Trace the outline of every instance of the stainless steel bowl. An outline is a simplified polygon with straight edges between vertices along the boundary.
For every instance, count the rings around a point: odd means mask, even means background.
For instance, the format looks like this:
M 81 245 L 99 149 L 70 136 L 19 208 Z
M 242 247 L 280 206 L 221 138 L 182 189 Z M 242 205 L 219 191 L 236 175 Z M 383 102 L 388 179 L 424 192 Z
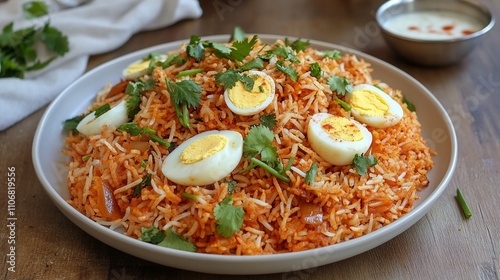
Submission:
M 482 36 L 490 30 L 495 25 L 495 20 L 487 8 L 478 4 L 463 0 L 444 1 L 436 0 L 389 0 L 378 8 L 376 15 L 376 19 L 382 31 L 383 36 L 388 45 L 394 50 L 396 54 L 406 60 L 420 65 L 431 66 L 441 66 L 456 63 L 469 54 L 479 42 Z M 386 29 L 386 23 L 391 19 L 396 16 L 407 13 L 417 12 L 419 11 L 448 11 L 471 17 L 480 22 L 483 28 L 471 34 L 462 36 L 458 38 L 453 38 L 438 40 L 417 39 L 396 34 Z

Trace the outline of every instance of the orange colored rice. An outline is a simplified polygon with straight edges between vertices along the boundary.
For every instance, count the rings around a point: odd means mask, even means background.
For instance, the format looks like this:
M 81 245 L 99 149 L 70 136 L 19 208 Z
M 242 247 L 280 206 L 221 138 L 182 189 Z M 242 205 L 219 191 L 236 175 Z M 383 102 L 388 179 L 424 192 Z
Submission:
M 157 82 L 157 87 L 142 96 L 141 110 L 133 119 L 142 127 L 150 127 L 166 140 L 180 143 L 196 134 L 209 130 L 235 130 L 246 136 L 251 125 L 258 124 L 260 115 L 274 113 L 277 119 L 274 144 L 284 165 L 294 156 L 293 168 L 287 173 L 291 180 L 289 184 L 280 181 L 258 167 L 245 174 L 238 173 L 250 163 L 243 158 L 239 165 L 226 179 L 238 182 L 233 194 L 234 204 L 245 209 L 245 218 L 241 230 L 228 239 L 217 234 L 213 211 L 216 204 L 228 195 L 228 184 L 223 180 L 208 186 L 185 186 L 172 184 L 161 172 L 162 161 L 169 154 L 168 150 L 152 141 L 148 142 L 149 149 L 142 151 L 133 148 L 132 141 L 145 141 L 139 136 L 132 137 L 113 128 L 105 128 L 100 135 L 86 137 L 72 134 L 67 137 L 65 153 L 71 157 L 67 181 L 71 198 L 67 201 L 80 212 L 99 223 L 112 229 L 123 228 L 126 235 L 137 238 L 141 235 L 141 228 L 154 226 L 165 230 L 170 228 L 197 246 L 197 252 L 216 254 L 254 255 L 306 250 L 346 241 L 371 232 L 389 224 L 411 210 L 418 196 L 417 191 L 428 185 L 427 173 L 434 166 L 431 157 L 434 153 L 422 138 L 420 125 L 414 112 L 410 112 L 402 102 L 402 93 L 387 86 L 383 89 L 403 107 L 404 117 L 397 125 L 384 129 L 369 128 L 373 135 L 373 142 L 368 152 L 378 158 L 378 163 L 363 176 L 357 174 L 353 165 L 332 166 L 323 160 L 311 149 L 306 136 L 308 122 L 313 113 L 328 112 L 338 115 L 347 114 L 332 98 L 337 95 L 331 91 L 324 78 L 317 80 L 308 73 L 310 63 L 317 61 L 328 76 L 335 75 L 345 77 L 354 85 L 363 83 L 374 84 L 380 82 L 372 80 L 370 64 L 347 53 L 339 60 L 324 58 L 313 48 L 297 54 L 302 63 L 298 69 L 299 79 L 296 83 L 276 69 L 271 63 L 266 63 L 264 71 L 274 79 L 276 84 L 276 96 L 272 104 L 262 113 L 248 117 L 234 115 L 223 102 L 224 88 L 213 80 L 217 73 L 235 67 L 234 62 L 216 57 L 212 52 L 206 51 L 204 59 L 200 63 L 190 59 L 182 67 L 172 66 L 166 69 L 157 68 L 152 75 Z M 173 79 L 177 72 L 191 68 L 204 68 L 205 72 L 190 77 L 203 88 L 201 106 L 191 112 L 192 129 L 188 130 L 180 125 L 163 78 Z M 132 196 L 133 189 L 147 173 L 152 173 L 152 186 L 145 187 L 139 197 Z M 124 97 L 124 92 L 108 98 L 105 89 L 98 97 L 93 107 L 106 103 L 115 103 Z M 319 165 L 315 184 L 304 184 L 304 175 L 314 161 Z M 103 213 L 103 194 L 115 203 L 115 212 Z M 255 58 L 259 50 L 272 48 L 259 42 L 245 61 Z M 197 202 L 180 196 L 184 192 L 198 195 Z M 185 45 L 178 52 L 186 58 Z M 144 160 L 148 163 L 146 167 L 140 167 Z

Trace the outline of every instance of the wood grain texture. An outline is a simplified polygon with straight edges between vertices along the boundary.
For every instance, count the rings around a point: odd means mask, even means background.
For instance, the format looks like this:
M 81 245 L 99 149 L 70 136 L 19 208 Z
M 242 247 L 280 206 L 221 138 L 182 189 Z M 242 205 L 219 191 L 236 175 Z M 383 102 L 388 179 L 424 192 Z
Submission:
M 88 69 L 130 52 L 150 46 L 181 39 L 187 39 L 191 34 L 204 35 L 229 34 L 237 24 L 249 33 L 277 34 L 326 41 L 354 48 L 382 59 L 407 72 L 426 86 L 442 103 L 454 123 L 459 143 L 459 159 L 455 175 L 446 191 L 427 215 L 405 232 L 377 248 L 343 261 L 293 273 L 237 277 L 241 279 L 469 279 L 494 280 L 500 279 L 500 216 L 498 210 L 500 199 L 500 97 L 500 57 L 497 52 L 500 45 L 499 26 L 495 27 L 475 50 L 460 63 L 447 67 L 425 68 L 412 65 L 398 59 L 386 46 L 374 21 L 375 10 L 383 1 L 358 0 L 342 1 L 318 0 L 314 1 L 286 0 L 274 1 L 256 0 L 250 1 L 209 0 L 202 3 L 204 14 L 200 19 L 183 21 L 167 28 L 135 34 L 124 46 L 111 52 L 91 57 Z M 43 190 L 32 165 L 31 149 L 34 133 L 45 107 L 19 123 L 0 133 L 0 179 L 2 186 L 0 201 L 2 212 L 0 235 L 0 278 L 15 279 L 234 279 L 234 276 L 210 275 L 161 266 L 126 254 L 104 244 L 85 233 L 71 222 L 57 209 Z M 10 166 L 15 166 L 17 191 L 16 204 L 16 273 L 7 272 L 8 246 L 6 176 Z M 464 218 L 455 199 L 456 188 L 460 188 L 472 209 L 473 217 L 469 219 Z M 500 18 L 500 1 L 482 0 L 483 4 L 489 7 L 496 18 Z M 229 5 L 231 9 L 221 11 L 216 5 L 222 3 Z

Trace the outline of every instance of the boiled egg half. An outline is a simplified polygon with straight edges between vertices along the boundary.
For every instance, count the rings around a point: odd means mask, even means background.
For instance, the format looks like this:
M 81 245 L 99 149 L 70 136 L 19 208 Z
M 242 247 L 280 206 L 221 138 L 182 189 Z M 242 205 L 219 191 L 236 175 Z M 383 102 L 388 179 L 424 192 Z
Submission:
M 403 116 L 403 112 L 402 108 L 398 103 L 382 90 L 372 85 L 366 84 L 361 84 L 354 87 L 352 92 L 346 94 L 347 101 L 351 106 L 351 112 L 353 117 L 358 121 L 376 128 L 385 128 L 394 125 L 400 121 Z
M 273 101 L 275 93 L 275 84 L 273 79 L 263 71 L 250 70 L 246 74 L 254 79 L 254 85 L 252 90 L 249 92 L 241 81 L 236 82 L 235 86 L 229 89 L 226 89 L 224 93 L 224 98 L 227 105 L 232 112 L 238 115 L 245 116 L 254 115 L 262 111 Z
M 169 154 L 162 165 L 162 172 L 167 178 L 173 182 L 181 185 L 196 186 L 211 184 L 222 179 L 231 173 L 239 163 L 242 157 L 243 139 L 240 133 L 228 130 L 221 131 L 213 130 L 201 133 L 185 141 Z
M 117 127 L 129 121 L 127 110 L 126 100 L 123 100 L 116 105 L 112 107 L 106 112 L 96 118 L 95 114 L 96 112 L 94 111 L 85 116 L 78 124 L 76 128 L 78 132 L 82 133 L 84 135 L 95 135 L 100 133 L 105 125 L 109 127 Z
M 313 150 L 323 159 L 333 165 L 346 165 L 351 164 L 355 155 L 365 153 L 369 148 L 372 142 L 372 135 L 367 128 L 358 122 L 344 117 L 336 116 L 326 113 L 317 113 L 309 120 L 307 135 L 308 140 Z

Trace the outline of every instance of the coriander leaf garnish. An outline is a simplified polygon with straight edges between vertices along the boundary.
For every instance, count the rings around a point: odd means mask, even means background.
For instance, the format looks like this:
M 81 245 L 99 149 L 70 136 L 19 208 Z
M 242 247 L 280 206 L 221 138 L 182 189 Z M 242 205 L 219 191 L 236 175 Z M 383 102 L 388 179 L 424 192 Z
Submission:
M 150 243 L 159 245 L 160 246 L 165 247 L 192 252 L 196 252 L 196 246 L 183 238 L 177 233 L 171 229 L 167 229 L 165 232 L 153 226 L 149 228 L 142 227 L 141 230 L 142 234 L 139 238 L 139 240 Z
M 172 100 L 173 105 L 180 122 L 183 127 L 190 128 L 189 117 L 189 108 L 196 108 L 200 105 L 201 99 L 200 95 L 202 91 L 201 87 L 195 82 L 191 80 L 185 80 L 178 82 L 171 82 L 166 77 L 165 81 Z
M 233 180 L 225 180 L 225 181 L 228 185 L 228 193 L 231 194 L 233 193 L 235 188 L 236 188 L 237 184 L 237 182 Z
M 261 124 L 252 127 L 247 135 L 245 136 L 243 146 L 243 156 L 249 158 L 252 164 L 241 171 L 243 173 L 257 166 L 262 167 L 272 175 L 285 182 L 290 182 L 290 178 L 283 174 L 287 171 L 283 168 L 283 165 L 279 159 L 276 146 L 271 145 L 274 138 L 274 133 L 267 127 Z M 260 160 L 254 157 L 260 154 Z
M 73 131 L 76 135 L 77 134 L 79 133 L 77 129 L 76 128 L 81 120 L 86 116 L 84 115 L 80 115 L 69 119 L 65 120 L 63 124 L 64 129 Z
M 258 57 L 246 63 L 239 68 L 241 71 L 245 71 L 253 69 L 260 69 L 264 68 L 264 62 L 262 58 Z
M 125 93 L 129 95 L 128 99 L 126 101 L 128 118 L 132 119 L 140 110 L 140 94 L 146 91 L 150 90 L 156 86 L 155 82 L 152 80 L 147 80 L 144 82 L 140 81 L 134 82 L 130 82 L 125 89 Z
M 353 87 L 349 80 L 345 78 L 338 76 L 331 76 L 327 78 L 327 83 L 332 91 L 334 91 L 341 95 L 345 95 L 346 93 L 351 92 L 353 91 Z
M 33 2 L 29 2 L 23 3 L 22 7 L 23 13 L 25 18 L 30 19 L 41 17 L 48 14 L 48 8 L 45 2 L 41 1 L 31 1 Z
M 325 58 L 330 58 L 334 60 L 337 60 L 342 58 L 342 52 L 338 50 L 334 50 L 330 51 L 324 51 L 322 57 Z
M 183 65 L 186 61 L 186 59 L 182 57 L 177 53 L 171 53 L 164 61 L 160 61 L 156 59 L 151 59 L 151 61 L 149 65 L 147 70 L 148 74 L 151 74 L 153 70 L 156 66 L 160 66 L 164 69 L 171 66 L 172 65 Z
M 233 201 L 233 196 L 228 196 L 215 206 L 214 211 L 214 216 L 217 222 L 216 231 L 222 236 L 226 238 L 233 236 L 233 234 L 241 229 L 243 223 L 245 211 L 240 207 L 232 205 Z
M 244 40 L 240 41 L 235 41 L 232 43 L 231 52 L 226 58 L 234 60 L 241 61 L 247 56 L 253 48 L 253 47 L 256 43 L 258 38 L 254 35 L 249 41 L 245 38 Z
M 292 81 L 297 82 L 298 78 L 298 74 L 295 68 L 292 66 L 291 65 L 285 66 L 284 65 L 283 61 L 279 60 L 276 63 L 276 68 L 282 72 L 286 75 L 289 76 Z
M 315 177 L 317 172 L 318 166 L 316 162 L 314 162 L 311 166 L 309 170 L 306 173 L 305 182 L 308 184 L 313 184 L 314 182 Z
M 244 32 L 242 28 L 238 26 L 236 26 L 233 31 L 233 33 L 230 38 L 230 42 L 235 41 L 242 41 L 248 38 L 248 35 Z
M 277 122 L 276 119 L 276 115 L 274 114 L 270 114 L 268 115 L 263 115 L 259 117 L 260 120 L 262 124 L 263 125 L 271 129 L 272 129 L 276 126 Z
M 251 128 L 248 134 L 244 137 L 243 154 L 246 157 L 252 157 L 260 153 L 265 149 L 268 149 L 273 146 L 271 145 L 274 138 L 274 133 L 267 127 L 263 125 L 258 125 Z
M 157 228 L 153 226 L 149 228 L 142 227 L 141 230 L 141 236 L 137 239 L 139 240 L 150 243 L 155 244 L 157 244 L 161 242 L 165 237 L 164 231 L 160 230 Z
M 170 229 L 166 229 L 166 235 L 162 242 L 158 243 L 159 246 L 180 250 L 191 252 L 195 252 L 196 250 L 196 246 L 192 243 L 182 238 L 182 236 Z
M 300 39 L 301 38 L 297 39 L 291 43 L 290 42 L 288 38 L 285 38 L 285 45 L 290 47 L 297 52 L 301 51 L 305 51 L 308 46 L 310 46 L 310 44 L 309 40 L 305 41 L 304 41 Z
M 240 73 L 240 71 L 232 69 L 225 70 L 227 71 L 217 73 L 215 77 L 216 82 L 222 85 L 225 89 L 229 89 L 234 87 L 238 81 L 242 82 L 243 83 L 246 90 L 251 91 L 253 88 L 254 84 L 254 80 L 251 76 L 244 74 Z
M 187 54 L 190 57 L 194 58 L 198 61 L 202 60 L 202 59 L 204 55 L 204 49 L 205 49 L 201 41 L 199 36 L 194 35 L 190 37 L 190 41 L 186 48 Z
M 322 72 L 322 70 L 319 64 L 320 63 L 315 62 L 311 64 L 309 70 L 312 76 L 318 79 L 321 78 Z
M 151 173 L 147 173 L 142 179 L 142 180 L 134 189 L 133 194 L 135 197 L 139 197 L 141 194 L 142 189 L 147 186 L 150 186 L 151 184 L 151 178 L 152 174 Z
M 285 46 L 276 46 L 275 48 L 266 52 L 266 55 L 269 56 L 275 55 L 283 58 L 294 63 L 300 63 L 299 59 L 292 48 Z
M 415 105 L 411 102 L 404 96 L 403 97 L 402 101 L 405 105 L 406 103 L 407 108 L 412 112 L 415 112 L 416 110 L 416 109 Z
M 363 176 L 368 171 L 368 167 L 375 166 L 378 162 L 377 158 L 371 155 L 365 157 L 362 153 L 361 155 L 355 154 L 353 161 L 354 166 L 355 164 L 356 171 L 359 175 Z
M 97 118 L 103 114 L 110 110 L 111 107 L 110 107 L 109 103 L 107 103 L 103 105 L 94 109 L 95 114 L 95 118 Z

